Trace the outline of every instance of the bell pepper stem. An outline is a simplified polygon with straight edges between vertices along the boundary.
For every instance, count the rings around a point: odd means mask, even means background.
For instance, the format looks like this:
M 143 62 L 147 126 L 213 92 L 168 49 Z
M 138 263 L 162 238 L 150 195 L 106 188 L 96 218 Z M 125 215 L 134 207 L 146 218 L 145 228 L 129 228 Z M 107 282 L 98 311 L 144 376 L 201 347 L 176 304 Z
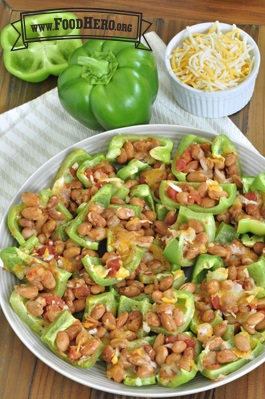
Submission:
M 86 56 L 79 56 L 77 59 L 77 63 L 81 66 L 83 66 L 83 70 L 81 76 L 85 79 L 94 84 L 108 84 L 117 68 L 118 64 L 116 58 L 112 52 L 95 52 L 92 57 Z

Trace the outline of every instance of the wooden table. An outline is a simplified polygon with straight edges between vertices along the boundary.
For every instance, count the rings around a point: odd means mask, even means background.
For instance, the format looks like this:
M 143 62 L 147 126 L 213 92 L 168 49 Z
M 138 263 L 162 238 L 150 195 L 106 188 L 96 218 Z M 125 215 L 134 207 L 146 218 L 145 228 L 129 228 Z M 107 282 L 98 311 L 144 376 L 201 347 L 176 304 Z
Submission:
M 153 23 L 149 30 L 155 30 L 166 44 L 176 33 L 188 25 L 205 21 L 216 21 L 234 23 L 246 31 L 256 40 L 261 52 L 261 66 L 254 94 L 249 104 L 241 111 L 230 118 L 264 156 L 265 154 L 265 119 L 264 115 L 265 103 L 265 0 L 254 0 L 250 2 L 239 0 L 216 0 L 210 3 L 206 0 L 172 0 L 156 1 L 146 0 L 140 4 L 133 0 L 125 4 L 122 0 L 110 1 L 100 1 L 100 8 L 143 12 L 143 18 Z M 11 329 L 2 312 L 0 311 L 0 395 L 2 399 L 66 399 L 70 398 L 87 399 L 97 399 L 126 398 L 118 395 L 105 393 L 88 388 L 60 375 L 40 361 L 24 346 Z M 10 75 L 5 69 L 3 62 L 3 56 L 1 48 L 0 71 L 0 114 L 37 97 L 47 91 L 56 86 L 56 78 L 51 77 L 41 84 L 26 83 Z M 265 373 L 265 364 L 234 382 L 212 390 L 192 396 L 193 399 L 213 398 L 218 399 L 260 399 L 264 397 Z M 0 32 L 7 23 L 19 20 L 21 11 L 33 11 L 37 9 L 48 9 L 70 7 L 66 0 L 48 0 L 44 2 L 8 0 L 0 2 Z M 95 8 L 99 7 L 99 2 L 93 1 L 78 0 L 71 5 L 75 7 Z M 191 395 L 181 397 L 191 399 Z M 172 399 L 175 393 L 172 389 Z

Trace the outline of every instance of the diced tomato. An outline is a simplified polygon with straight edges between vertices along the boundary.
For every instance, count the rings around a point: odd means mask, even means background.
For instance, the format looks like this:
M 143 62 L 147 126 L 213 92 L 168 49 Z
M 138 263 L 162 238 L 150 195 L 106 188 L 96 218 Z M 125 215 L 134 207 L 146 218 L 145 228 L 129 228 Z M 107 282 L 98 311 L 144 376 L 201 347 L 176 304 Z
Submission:
M 116 257 L 117 258 L 110 259 L 107 263 L 107 268 L 110 269 L 107 276 L 114 277 L 116 273 L 117 273 L 121 266 L 120 262 L 120 258 Z
M 187 165 L 192 159 L 189 148 L 188 150 L 187 148 L 186 150 L 184 150 L 181 156 L 176 162 L 175 166 L 177 171 L 183 172 L 185 169 Z
M 176 198 L 178 191 L 174 190 L 173 188 L 169 186 L 167 189 L 167 193 L 168 197 L 172 199 L 173 201 L 177 202 Z
M 93 177 L 93 173 L 91 169 L 90 168 L 86 168 L 85 173 L 85 175 L 89 181 L 91 178 L 92 175 Z
M 62 309 L 64 307 L 65 303 L 61 298 L 54 294 L 52 295 L 47 296 L 46 301 L 46 306 L 51 306 L 49 305 L 55 304 Z
M 248 193 L 242 195 L 247 199 L 251 201 L 255 201 L 256 203 L 257 199 L 257 196 L 255 192 L 252 192 Z

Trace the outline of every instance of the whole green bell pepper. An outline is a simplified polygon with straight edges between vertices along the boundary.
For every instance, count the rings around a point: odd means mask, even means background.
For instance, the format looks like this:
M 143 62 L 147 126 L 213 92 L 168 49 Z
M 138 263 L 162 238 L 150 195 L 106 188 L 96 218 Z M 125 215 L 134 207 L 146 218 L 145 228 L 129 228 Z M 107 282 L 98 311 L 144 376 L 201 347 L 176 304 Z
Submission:
M 51 324 L 46 330 L 41 337 L 41 340 L 49 346 L 53 353 L 63 360 L 73 365 L 73 366 L 88 369 L 94 365 L 98 359 L 101 354 L 103 347 L 102 343 L 99 339 L 93 338 L 88 332 L 88 337 L 94 340 L 97 340 L 99 344 L 95 352 L 90 355 L 82 355 L 79 359 L 75 360 L 70 360 L 68 354 L 71 349 L 71 346 L 75 346 L 71 341 L 70 348 L 63 352 L 58 349 L 56 343 L 57 334 L 62 331 L 64 331 L 75 323 L 78 320 L 73 316 L 65 309 Z M 84 327 L 82 331 L 86 331 Z
M 18 35 L 20 21 L 14 23 L 16 29 L 10 24 L 5 27 L 1 33 L 1 45 L 4 51 L 4 63 L 7 70 L 15 76 L 25 81 L 32 82 L 40 82 L 45 80 L 51 75 L 59 76 L 68 65 L 68 61 L 73 51 L 82 45 L 82 39 L 60 40 L 53 40 L 30 42 L 26 48 L 22 40 L 22 35 Z M 36 24 L 45 25 L 47 22 L 47 14 L 41 14 L 39 15 L 27 16 L 25 26 L 25 32 L 28 39 L 37 39 L 42 37 L 44 33 L 34 33 L 30 28 Z M 61 27 L 56 32 L 58 36 L 74 35 L 76 38 L 80 33 L 80 29 L 69 29 L 65 30 Z M 76 16 L 68 12 L 66 13 L 54 14 L 54 18 L 59 17 L 68 20 Z M 54 28 L 50 31 L 45 32 L 46 35 L 54 34 Z M 11 51 L 14 46 L 20 51 Z
M 156 97 L 158 89 L 158 77 L 155 59 L 151 52 L 135 48 L 133 43 L 109 40 L 105 41 L 99 40 L 89 40 L 80 48 L 73 53 L 69 61 L 69 65 L 59 77 L 58 82 L 58 94 L 62 105 L 70 115 L 91 129 L 99 130 L 103 128 L 107 130 L 126 126 L 149 123 L 151 116 L 151 110 L 152 104 Z
M 224 198 L 224 196 L 220 198 L 217 204 L 212 207 L 206 208 L 200 205 L 192 200 L 191 205 L 187 205 L 188 208 L 196 212 L 212 213 L 213 215 L 217 215 L 230 207 L 233 203 L 236 197 L 237 193 L 237 188 L 235 184 L 231 183 L 226 183 L 218 185 L 223 188 L 222 189 L 227 192 L 228 196 Z M 180 205 L 181 204 L 170 198 L 168 194 L 168 190 L 174 190 L 171 185 L 181 188 L 182 184 L 188 185 L 192 187 L 196 190 L 200 183 L 189 183 L 185 182 L 185 183 L 167 180 L 161 182 L 159 192 L 161 203 L 171 208 L 179 209 Z
M 140 140 L 147 140 L 152 139 L 152 136 L 145 135 L 129 134 L 117 134 L 110 140 L 108 151 L 106 156 L 109 161 L 115 162 L 116 158 L 121 154 L 121 149 L 127 141 L 132 142 Z M 160 145 L 153 148 L 149 151 L 150 157 L 158 161 L 168 164 L 171 162 L 171 152 L 174 144 L 172 140 L 168 138 L 161 136 L 155 136 L 153 137 L 160 141 Z

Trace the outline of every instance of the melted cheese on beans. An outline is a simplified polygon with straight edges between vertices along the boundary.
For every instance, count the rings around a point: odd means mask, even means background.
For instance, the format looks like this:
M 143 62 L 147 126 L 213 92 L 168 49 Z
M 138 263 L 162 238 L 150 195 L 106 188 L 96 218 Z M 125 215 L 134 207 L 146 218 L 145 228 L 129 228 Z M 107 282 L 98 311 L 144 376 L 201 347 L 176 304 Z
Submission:
M 221 32 L 218 21 L 205 34 L 197 33 L 192 34 L 188 26 L 186 29 L 188 34 L 188 39 L 184 40 L 182 48 L 177 47 L 173 52 L 171 56 L 171 62 L 172 70 L 181 82 L 199 90 L 208 91 L 215 91 L 228 89 L 236 86 L 244 80 L 249 75 L 253 68 L 255 58 L 250 56 L 250 52 L 253 47 L 247 43 L 246 37 L 241 38 L 239 30 L 234 24 L 232 30 L 226 33 Z

